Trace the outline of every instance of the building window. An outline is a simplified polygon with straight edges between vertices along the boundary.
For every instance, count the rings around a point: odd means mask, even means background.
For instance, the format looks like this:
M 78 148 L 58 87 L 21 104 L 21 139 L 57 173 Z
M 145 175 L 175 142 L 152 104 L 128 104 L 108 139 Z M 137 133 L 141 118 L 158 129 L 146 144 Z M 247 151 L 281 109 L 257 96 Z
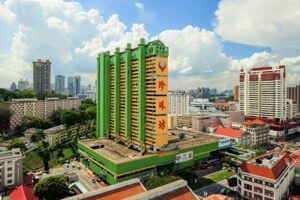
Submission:
M 12 167 L 8 167 L 7 170 L 8 171 L 12 171 Z
M 7 174 L 7 177 L 12 177 L 12 173 L 8 173 L 10 174 Z
M 250 192 L 244 191 L 244 196 L 247 197 L 252 198 L 252 193 Z
M 241 180 L 239 178 L 238 183 L 240 186 L 241 184 Z
M 252 190 L 252 186 L 248 184 L 244 184 L 244 189 L 251 190 Z
M 252 182 L 252 178 L 245 176 L 244 175 L 244 180 Z
M 273 200 L 273 199 L 265 197 L 265 200 Z
M 274 187 L 274 184 L 269 182 L 265 182 L 265 185 L 270 187 Z
M 254 186 L 254 192 L 256 192 L 262 194 L 263 193 L 263 189 L 258 187 Z
M 7 180 L 8 185 L 9 184 L 12 184 L 12 180 Z
M 270 197 L 274 197 L 274 192 L 269 190 L 265 189 L 265 195 Z
M 263 181 L 258 179 L 254 179 L 254 182 L 258 184 L 263 184 Z
M 263 199 L 261 195 L 254 194 L 254 199 L 257 200 L 262 200 Z

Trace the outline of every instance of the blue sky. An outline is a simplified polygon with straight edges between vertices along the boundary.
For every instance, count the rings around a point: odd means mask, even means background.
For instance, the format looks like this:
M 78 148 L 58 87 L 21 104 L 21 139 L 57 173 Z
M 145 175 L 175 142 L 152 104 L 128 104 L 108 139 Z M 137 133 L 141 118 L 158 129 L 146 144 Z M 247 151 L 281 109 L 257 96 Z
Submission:
M 158 34 L 162 31 L 168 29 L 181 29 L 188 25 L 196 26 L 202 28 L 213 31 L 215 19 L 215 14 L 219 1 L 217 0 L 186 0 L 182 1 L 166 0 L 155 0 L 137 1 L 145 6 L 143 11 L 138 11 L 132 1 L 116 0 L 79 0 L 79 1 L 85 9 L 90 9 L 97 8 L 105 18 L 109 18 L 113 14 L 117 13 L 127 26 L 129 26 L 134 23 L 143 23 L 148 32 L 152 35 Z M 225 53 L 235 58 L 242 58 L 251 56 L 254 52 L 263 51 L 271 52 L 271 48 L 243 44 L 227 41 L 223 41 L 223 49 Z
M 149 41 L 159 39 L 169 47 L 169 89 L 188 89 L 202 86 L 223 89 L 230 89 L 238 84 L 239 69 L 259 66 L 285 64 L 287 68 L 288 85 L 299 83 L 300 71 L 300 13 L 300 0 L 294 0 L 285 1 L 279 0 L 169 0 L 139 0 L 53 0 L 49 1 L 41 0 L 0 0 L 0 30 L 6 30 L 0 32 L 0 87 L 8 87 L 13 81 L 17 82 L 20 78 L 26 78 L 32 81 L 32 61 L 39 58 L 44 59 L 50 59 L 52 63 L 52 81 L 57 73 L 66 76 L 81 75 L 84 84 L 94 84 L 96 71 L 95 62 L 97 54 L 102 51 L 113 50 L 117 47 L 125 47 L 129 41 L 135 47 L 141 37 Z

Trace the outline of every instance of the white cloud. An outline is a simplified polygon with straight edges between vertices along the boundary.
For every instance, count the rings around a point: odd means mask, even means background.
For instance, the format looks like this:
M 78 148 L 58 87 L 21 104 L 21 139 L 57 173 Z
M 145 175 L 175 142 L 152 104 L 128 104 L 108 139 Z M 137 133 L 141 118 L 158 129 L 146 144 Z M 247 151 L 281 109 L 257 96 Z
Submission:
M 215 31 L 226 40 L 246 44 L 266 47 L 270 47 L 274 53 L 280 56 L 294 56 L 300 53 L 300 42 L 299 38 L 300 32 L 300 0 L 288 0 L 290 1 L 275 0 L 221 0 L 215 13 L 216 17 L 216 22 Z
M 39 58 L 44 59 L 50 59 L 52 63 L 52 77 L 58 74 L 69 75 L 81 75 L 83 82 L 94 84 L 96 68 L 96 56 L 99 52 L 109 50 L 114 53 L 115 48 L 120 46 L 122 51 L 128 42 L 134 47 L 138 44 L 140 38 L 145 38 L 147 42 L 156 39 L 163 41 L 169 48 L 170 89 L 183 88 L 194 88 L 200 86 L 223 88 L 229 88 L 238 83 L 238 70 L 243 67 L 250 67 L 264 65 L 276 65 L 280 63 L 287 65 L 289 80 L 295 82 L 299 80 L 300 64 L 300 52 L 296 51 L 299 47 L 298 40 L 293 43 L 295 51 L 291 51 L 291 39 L 286 41 L 287 47 L 281 44 L 286 42 L 276 34 L 268 35 L 272 40 L 259 33 L 254 34 L 252 30 L 249 30 L 250 37 L 242 28 L 235 28 L 232 24 L 239 23 L 235 16 L 228 17 L 224 11 L 228 12 L 228 5 L 237 7 L 226 0 L 222 0 L 217 11 L 217 20 L 216 31 L 225 39 L 244 43 L 271 47 L 274 52 L 257 52 L 248 58 L 236 59 L 224 54 L 222 48 L 222 42 L 215 32 L 192 26 L 187 26 L 181 29 L 165 30 L 155 36 L 151 36 L 145 29 L 143 24 L 126 25 L 117 14 L 110 16 L 106 21 L 96 9 L 84 10 L 79 3 L 60 0 L 47 1 L 43 0 L 7 0 L 4 4 L 0 4 L 0 11 L 4 5 L 8 17 L 5 23 L 10 22 L 19 27 L 11 39 L 12 43 L 10 49 L 4 49 L 8 54 L 0 56 L 0 86 L 7 87 L 12 81 L 16 81 L 20 78 L 32 79 L 32 61 Z M 289 48 L 287 52 L 292 55 L 284 55 L 275 47 L 278 42 L 284 49 Z M 240 9 L 245 8 L 241 4 L 249 4 L 248 0 L 242 1 L 232 0 L 239 4 Z M 261 18 L 261 24 L 265 24 L 271 20 L 267 14 L 265 23 Z M 241 23 L 241 27 L 249 28 L 248 23 Z M 288 31 L 292 30 L 289 24 L 285 27 Z M 139 15 L 144 13 L 146 9 L 140 10 Z M 280 20 L 288 22 L 287 17 Z M 244 16 L 240 16 L 240 20 L 244 20 Z M 281 24 L 281 29 L 284 29 L 284 24 Z M 230 33 L 231 28 L 236 32 Z M 0 19 L 4 13 L 0 12 Z M 236 34 L 237 30 L 242 32 Z M 295 35 L 291 33 L 291 38 Z M 250 5 L 249 9 L 253 9 Z
M 143 10 L 144 8 L 144 4 L 139 2 L 135 2 L 135 7 L 138 9 Z
M 50 28 L 54 28 L 59 29 L 65 32 L 69 32 L 71 31 L 71 27 L 67 22 L 60 19 L 56 17 L 50 17 L 47 19 L 47 23 Z
M 21 78 L 27 75 L 28 76 L 30 72 L 31 67 L 26 61 L 27 54 L 29 47 L 25 44 L 24 40 L 26 39 L 28 30 L 27 28 L 21 25 L 20 24 L 17 31 L 14 35 L 12 39 L 12 45 L 11 47 L 8 55 L 2 55 L 2 58 L 0 62 L 0 69 L 1 83 L 7 83 L 7 84 L 20 79 Z
M 194 74 L 205 76 L 216 74 L 223 70 L 228 65 L 228 60 L 224 54 L 222 53 L 220 44 L 218 39 L 215 33 L 204 29 L 200 29 L 196 27 L 191 26 L 187 26 L 181 30 L 166 30 L 162 32 L 156 37 L 153 39 L 158 38 L 164 42 L 169 48 L 169 65 L 170 75 L 174 76 L 182 74 L 189 75 L 196 75 Z
M 4 3 L 3 5 L 0 1 L 0 22 L 1 20 L 4 21 L 6 23 L 10 24 L 14 22 L 16 18 L 16 15 L 12 12 L 7 7 Z

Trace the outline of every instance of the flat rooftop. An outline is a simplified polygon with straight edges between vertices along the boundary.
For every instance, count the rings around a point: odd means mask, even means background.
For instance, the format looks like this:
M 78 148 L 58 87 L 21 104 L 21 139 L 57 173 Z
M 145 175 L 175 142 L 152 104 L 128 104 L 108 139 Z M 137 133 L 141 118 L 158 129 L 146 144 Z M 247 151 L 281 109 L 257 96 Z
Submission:
M 79 142 L 86 146 L 87 146 L 103 156 L 111 160 L 116 163 L 119 163 L 155 155 L 155 153 L 151 153 L 147 152 L 141 155 L 140 151 L 129 148 L 125 145 L 117 143 L 112 140 L 103 138 L 105 139 L 100 139 L 84 140 Z M 179 149 L 192 147 L 217 142 L 222 138 L 218 137 L 212 136 L 208 134 L 188 131 L 186 130 L 174 129 L 169 131 L 169 145 L 171 144 L 176 145 Z M 180 140 L 179 135 L 183 133 L 185 137 Z
M 286 155 L 280 152 L 271 152 L 264 155 L 257 157 L 256 158 L 249 161 L 248 162 L 254 165 L 260 166 L 263 167 L 270 169 L 272 169 L 278 161 L 282 159 L 282 158 Z
M 0 152 L 0 159 L 8 159 L 18 157 L 22 157 L 22 154 L 19 148 L 15 148 L 17 149 L 13 149 L 9 151 Z

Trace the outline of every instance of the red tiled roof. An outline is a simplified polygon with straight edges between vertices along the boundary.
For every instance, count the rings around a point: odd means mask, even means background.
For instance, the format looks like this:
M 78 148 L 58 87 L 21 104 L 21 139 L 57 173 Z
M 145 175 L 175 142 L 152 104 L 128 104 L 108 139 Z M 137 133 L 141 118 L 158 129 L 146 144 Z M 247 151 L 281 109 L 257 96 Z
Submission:
M 233 198 L 226 196 L 218 194 L 214 194 L 210 195 L 204 198 L 203 200 L 233 200 Z
M 143 187 L 140 183 L 137 183 L 123 187 L 101 194 L 97 195 L 93 197 L 87 198 L 87 200 L 117 200 L 124 199 L 143 192 L 145 191 Z
M 169 193 L 167 193 L 156 198 L 153 199 L 155 200 L 186 200 L 197 200 L 197 199 L 194 195 L 187 187 L 183 187 L 183 188 L 178 189 Z
M 264 121 L 263 121 L 259 119 L 254 119 L 256 120 L 248 121 L 243 122 L 243 125 L 248 125 L 246 126 L 257 124 L 264 124 Z
M 286 154 L 281 158 L 281 159 L 276 162 L 274 166 L 270 169 L 266 167 L 259 165 L 253 164 L 248 161 L 244 162 L 241 166 L 241 170 L 248 173 L 260 176 L 267 178 L 276 180 L 280 175 L 285 168 L 287 167 L 287 163 L 291 161 L 290 157 Z M 262 155 L 250 160 L 252 161 L 256 159 L 257 158 L 262 157 Z M 266 155 L 268 154 L 264 154 L 264 156 Z
M 243 132 L 244 131 L 235 129 L 227 128 L 219 127 L 215 130 L 215 134 L 220 135 L 222 135 L 230 137 L 241 137 L 243 133 Z
M 290 158 L 294 161 L 294 166 L 300 167 L 300 151 L 295 151 L 297 152 L 292 152 L 294 153 L 290 154 Z
M 300 200 L 300 195 L 296 195 L 298 196 L 292 196 L 288 199 L 291 200 Z
M 33 192 L 33 188 L 25 185 L 22 185 L 18 186 L 11 191 L 9 195 L 10 199 L 11 200 L 37 200 L 37 197 L 35 197 Z

